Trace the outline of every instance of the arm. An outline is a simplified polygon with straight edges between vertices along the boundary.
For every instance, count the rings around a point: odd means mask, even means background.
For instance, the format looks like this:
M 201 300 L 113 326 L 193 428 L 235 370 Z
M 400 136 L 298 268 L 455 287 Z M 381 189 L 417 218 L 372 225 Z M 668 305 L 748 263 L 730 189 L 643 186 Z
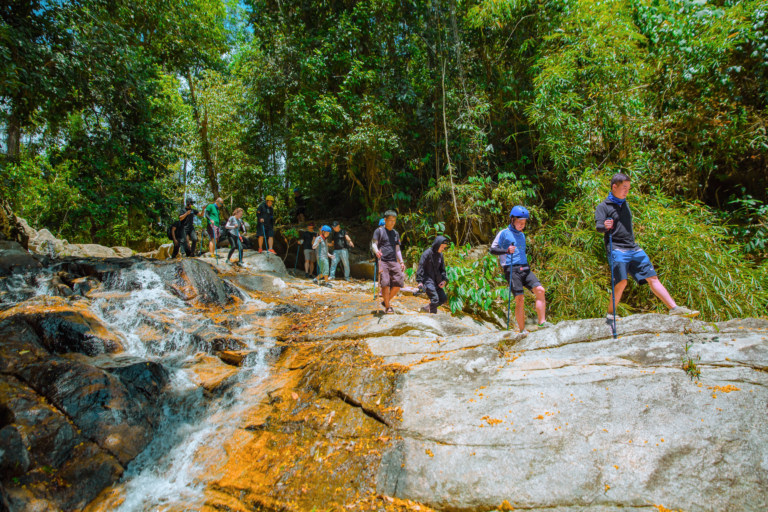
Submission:
M 379 259 L 380 259 L 382 255 L 381 252 L 378 247 L 378 243 L 380 231 L 380 227 L 374 232 L 373 239 L 371 245 L 373 251 Z
M 500 256 L 508 253 L 508 247 L 501 247 L 501 232 L 499 232 L 495 238 L 492 244 L 489 252 L 493 255 Z
M 240 227 L 236 224 L 238 223 L 232 224 L 232 218 L 230 217 L 227 222 L 225 226 L 225 229 L 233 229 L 238 228 Z
M 441 275 L 442 283 L 438 283 L 440 284 L 449 282 L 448 281 L 447 273 L 446 269 L 445 264 L 445 260 L 444 256 L 441 260 L 439 271 L 440 275 Z
M 606 212 L 603 204 L 602 203 L 596 208 L 595 215 L 596 231 L 600 233 L 606 233 L 609 229 L 605 226 L 605 222 L 607 218 Z
M 350 246 L 350 247 L 354 247 L 354 244 L 348 235 L 345 235 L 345 237 Z
M 179 220 L 184 220 L 191 212 L 192 214 L 192 209 L 188 210 L 184 213 L 179 215 Z
M 426 263 L 427 257 L 427 252 L 425 251 L 420 258 L 416 275 L 416 280 L 419 285 L 422 285 L 424 280 L 424 267 Z
M 178 241 L 176 237 L 176 228 L 177 227 L 173 226 L 171 228 L 171 234 L 175 245 Z
M 315 249 L 319 246 L 321 236 L 318 236 L 313 239 L 312 248 Z

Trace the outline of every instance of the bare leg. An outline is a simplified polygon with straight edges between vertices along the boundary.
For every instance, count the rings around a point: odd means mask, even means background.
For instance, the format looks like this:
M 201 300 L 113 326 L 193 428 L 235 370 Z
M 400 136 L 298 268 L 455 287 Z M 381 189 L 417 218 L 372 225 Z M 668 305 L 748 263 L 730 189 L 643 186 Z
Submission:
M 525 318 L 524 299 L 524 295 L 519 295 L 514 298 L 515 302 L 515 315 L 518 325 L 520 331 L 522 332 L 525 328 Z
M 658 278 L 658 276 L 654 276 L 647 279 L 647 281 L 652 291 L 669 309 L 673 309 L 677 306 L 675 302 L 669 293 L 663 285 Z
M 270 250 L 273 248 L 273 237 L 269 237 L 268 240 L 268 246 Z
M 260 236 L 258 238 L 258 245 L 260 251 L 262 248 L 262 244 L 263 238 L 264 237 Z
M 211 256 L 211 257 L 215 257 L 215 244 L 213 240 L 210 240 L 209 245 L 209 249 Z
M 382 287 L 381 290 L 382 290 L 382 294 L 385 310 L 389 308 L 390 294 L 390 287 Z
M 310 272 L 310 265 L 311 261 L 308 259 L 306 259 L 304 263 L 305 273 L 309 274 Z
M 395 298 L 398 293 L 400 289 L 400 287 L 391 287 L 389 290 L 389 300 L 390 302 Z
M 615 302 L 617 306 L 620 302 L 623 292 L 627 284 L 627 280 L 623 280 L 616 283 L 614 291 L 615 298 Z M 609 302 L 608 313 L 611 314 L 613 313 L 613 304 Z
M 537 286 L 532 290 L 536 297 L 535 306 L 538 318 L 538 323 L 541 324 L 546 321 L 546 312 L 545 289 L 541 286 Z

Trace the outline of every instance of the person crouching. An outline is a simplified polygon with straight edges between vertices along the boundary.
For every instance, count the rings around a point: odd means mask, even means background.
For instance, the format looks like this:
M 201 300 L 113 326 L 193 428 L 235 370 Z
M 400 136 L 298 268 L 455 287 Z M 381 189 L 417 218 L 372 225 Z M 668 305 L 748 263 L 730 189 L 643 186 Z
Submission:
M 436 314 L 439 306 L 447 302 L 447 297 L 444 288 L 448 281 L 443 254 L 443 251 L 447 248 L 449 241 L 445 236 L 437 236 L 434 241 L 431 247 L 424 251 L 420 259 L 416 277 L 419 289 L 425 291 L 431 303 L 421 308 L 421 311 Z

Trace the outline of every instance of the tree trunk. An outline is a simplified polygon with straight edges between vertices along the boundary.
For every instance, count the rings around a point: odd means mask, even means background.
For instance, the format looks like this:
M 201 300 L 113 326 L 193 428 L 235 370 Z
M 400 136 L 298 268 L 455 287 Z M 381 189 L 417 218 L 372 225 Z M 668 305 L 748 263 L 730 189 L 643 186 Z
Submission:
M 219 186 L 217 176 L 210 152 L 210 144 L 208 138 L 208 119 L 207 112 L 203 112 L 202 119 L 201 117 L 196 98 L 194 83 L 191 73 L 188 71 L 187 76 L 195 121 L 201 140 L 201 148 L 206 177 L 214 200 L 220 196 Z
M 20 152 L 21 132 L 20 122 L 16 115 L 11 114 L 8 119 L 8 124 L 6 134 L 7 159 L 12 162 L 14 162 L 18 160 Z

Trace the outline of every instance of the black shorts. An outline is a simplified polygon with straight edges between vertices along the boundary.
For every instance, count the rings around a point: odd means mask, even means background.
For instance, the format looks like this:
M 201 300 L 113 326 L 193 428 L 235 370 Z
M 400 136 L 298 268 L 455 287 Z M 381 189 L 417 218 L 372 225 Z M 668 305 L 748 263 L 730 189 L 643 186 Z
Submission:
M 266 234 L 266 238 L 270 238 L 274 237 L 274 231 L 273 226 L 269 225 L 260 222 L 257 231 L 257 237 L 264 237 Z
M 524 288 L 531 290 L 535 287 L 542 285 L 535 274 L 531 271 L 529 266 L 512 265 L 504 267 L 505 278 L 509 284 L 510 280 L 510 268 L 512 269 L 511 276 L 511 284 L 513 296 L 517 297 L 524 294 Z

